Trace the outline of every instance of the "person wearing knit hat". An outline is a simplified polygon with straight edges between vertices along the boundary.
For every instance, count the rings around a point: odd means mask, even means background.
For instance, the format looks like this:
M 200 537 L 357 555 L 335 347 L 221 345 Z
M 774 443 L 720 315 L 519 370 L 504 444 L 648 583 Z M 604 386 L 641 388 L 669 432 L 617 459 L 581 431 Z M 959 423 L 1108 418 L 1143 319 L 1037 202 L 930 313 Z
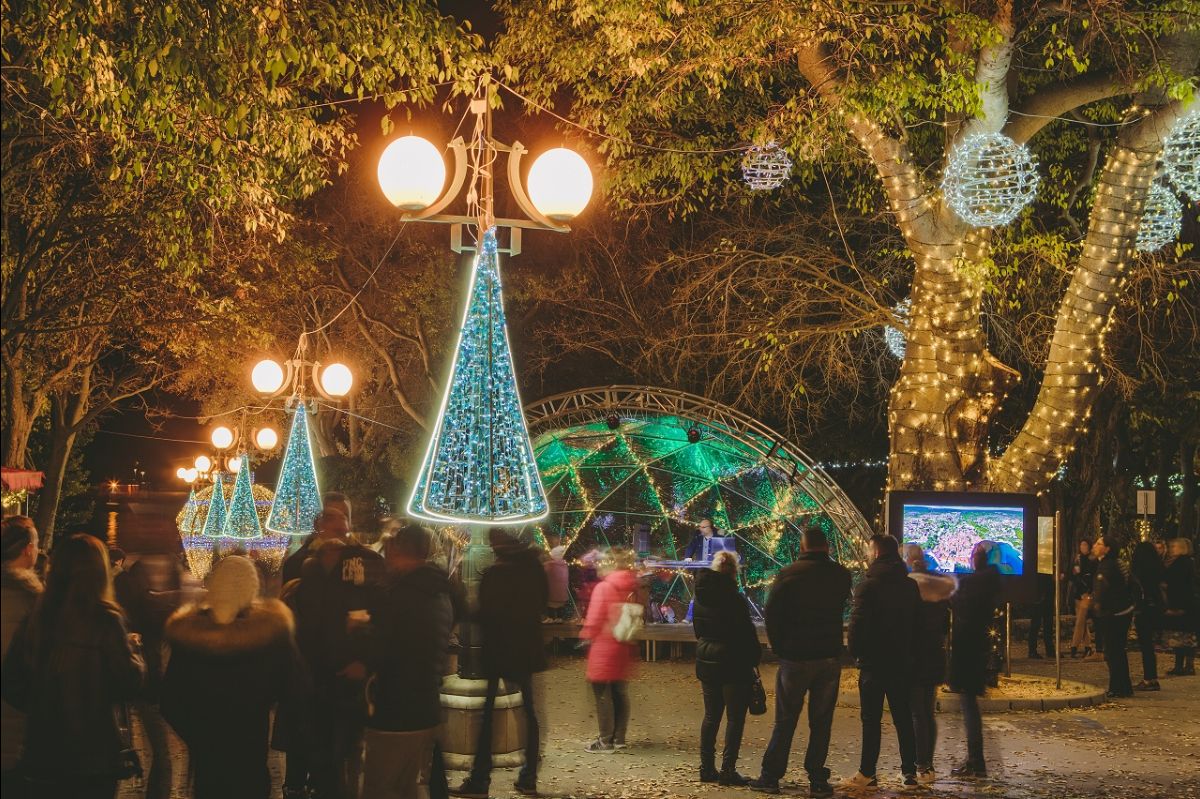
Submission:
M 38 553 L 38 533 L 32 519 L 26 516 L 12 516 L 4 519 L 0 537 L 0 621 L 2 625 L 2 643 L 0 657 L 6 656 L 16 631 L 32 610 L 44 588 L 33 569 Z M 25 714 L 4 701 L 0 706 L 0 769 L 3 774 L 5 793 L 14 777 L 12 773 L 18 763 L 25 730 Z
M 253 563 L 242 555 L 223 558 L 209 576 L 205 600 L 179 609 L 167 622 L 164 634 L 171 652 L 162 687 L 161 708 L 164 717 L 188 747 L 194 772 L 195 799 L 265 799 L 272 784 L 267 766 L 270 711 L 277 703 L 298 714 L 307 700 L 307 679 L 294 642 L 292 613 L 281 601 L 258 598 L 258 573 Z

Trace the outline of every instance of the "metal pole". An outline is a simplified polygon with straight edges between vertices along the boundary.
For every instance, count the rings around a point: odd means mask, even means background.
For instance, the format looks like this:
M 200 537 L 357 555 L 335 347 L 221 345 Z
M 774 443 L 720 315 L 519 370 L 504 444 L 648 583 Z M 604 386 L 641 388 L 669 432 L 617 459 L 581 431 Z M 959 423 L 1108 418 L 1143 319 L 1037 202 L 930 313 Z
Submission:
M 1054 566 L 1053 571 L 1055 589 L 1054 596 L 1055 659 L 1056 663 L 1056 689 L 1062 689 L 1061 629 L 1061 592 L 1059 538 L 1059 528 L 1061 520 L 1061 511 L 1055 511 L 1052 539 L 1054 548 L 1052 561 Z
M 1011 602 L 1006 602 L 1005 613 L 1005 677 L 1011 677 Z

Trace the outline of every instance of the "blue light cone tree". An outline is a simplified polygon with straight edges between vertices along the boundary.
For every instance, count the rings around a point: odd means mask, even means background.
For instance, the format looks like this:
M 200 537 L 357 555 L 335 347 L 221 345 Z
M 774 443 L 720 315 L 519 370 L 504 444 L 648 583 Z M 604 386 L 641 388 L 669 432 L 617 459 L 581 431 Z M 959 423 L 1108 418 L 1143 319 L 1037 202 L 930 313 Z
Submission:
M 184 508 L 184 512 L 182 520 L 179 524 L 179 531 L 182 536 L 189 536 L 199 532 L 199 512 L 194 485 L 190 490 Z
M 224 489 L 221 474 L 217 473 L 214 478 L 212 490 L 204 523 L 201 532 L 204 537 L 214 539 L 220 536 L 224 527 L 227 510 L 224 495 Z
M 306 407 L 302 401 L 297 403 L 293 413 L 293 420 L 275 493 L 266 525 L 268 531 L 294 536 L 307 535 L 312 532 L 314 519 L 322 508 L 320 491 L 309 436 Z
M 232 496 L 221 537 L 241 540 L 262 538 L 262 533 L 251 485 L 249 459 L 244 455 L 240 455 L 241 467 L 238 471 Z
M 409 515 L 436 522 L 469 522 L 495 524 L 521 524 L 546 517 L 548 505 L 533 453 L 519 395 L 504 313 L 495 228 L 487 229 L 474 259 L 464 315 L 448 382 L 408 508 Z

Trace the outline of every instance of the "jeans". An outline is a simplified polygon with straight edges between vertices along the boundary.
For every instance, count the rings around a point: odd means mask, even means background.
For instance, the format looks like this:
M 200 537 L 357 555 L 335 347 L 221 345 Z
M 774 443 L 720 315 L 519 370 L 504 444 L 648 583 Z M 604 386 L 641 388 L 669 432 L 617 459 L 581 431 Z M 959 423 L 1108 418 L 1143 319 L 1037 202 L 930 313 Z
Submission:
M 776 682 L 775 715 L 773 731 L 762 761 L 761 779 L 778 782 L 786 773 L 793 737 L 807 694 L 809 698 L 808 716 L 809 736 L 804 764 L 811 783 L 820 784 L 828 781 L 831 772 L 825 765 L 828 753 L 833 719 L 839 688 L 841 667 L 837 657 L 800 661 L 780 659 Z
M 1157 661 L 1155 647 L 1155 639 L 1161 628 L 1161 616 L 1159 611 L 1153 607 L 1136 613 L 1135 618 L 1137 641 L 1142 661 L 1143 677 L 1145 681 L 1157 681 Z
M 505 680 L 516 685 L 521 694 L 526 724 L 526 738 L 525 761 L 519 773 L 519 782 L 536 784 L 540 753 L 540 728 L 537 720 L 533 687 L 532 674 Z M 492 746 L 495 702 L 499 688 L 499 678 L 489 676 L 481 727 L 470 777 L 471 782 L 481 787 L 489 786 L 492 767 Z
M 363 782 L 362 799 L 418 799 L 418 782 L 423 774 L 428 774 L 432 759 L 437 727 L 424 730 L 397 732 L 368 729 L 365 734 L 366 757 L 363 772 Z
M 860 770 L 864 776 L 874 777 L 881 746 L 881 726 L 883 714 L 883 705 L 886 698 L 897 735 L 901 759 L 901 772 L 906 775 L 915 774 L 915 739 L 909 700 L 910 680 L 907 675 L 874 672 L 861 669 L 859 679 L 860 709 L 863 737 Z
M 607 683 L 591 683 L 595 698 L 599 731 L 599 739 L 606 744 L 625 744 L 630 709 L 626 682 L 609 682 Z
M 1129 630 L 1132 619 L 1132 613 L 1122 615 L 1104 616 L 1099 626 L 1103 629 L 1104 649 L 1104 657 L 1109 674 L 1108 692 L 1121 695 L 1133 693 L 1126 650 Z
M 1088 632 L 1088 617 L 1091 606 L 1091 594 L 1086 594 L 1076 600 L 1076 616 L 1071 645 L 1072 649 L 1088 648 L 1092 646 L 1091 638 Z
M 933 760 L 937 737 L 937 725 L 935 715 L 936 694 L 938 688 L 937 684 L 919 683 L 910 686 L 910 702 L 915 740 L 915 763 L 919 771 L 929 770 L 933 769 Z
M 750 694 L 750 685 L 746 683 L 723 684 L 715 681 L 701 681 L 704 706 L 704 715 L 700 732 L 701 768 L 714 768 L 716 740 L 722 717 L 726 716 L 726 728 L 721 769 L 726 772 L 735 771 L 740 749 Z
M 960 693 L 960 699 L 963 718 L 967 739 L 967 764 L 981 771 L 985 769 L 985 761 L 983 739 L 982 719 L 977 696 L 969 692 Z

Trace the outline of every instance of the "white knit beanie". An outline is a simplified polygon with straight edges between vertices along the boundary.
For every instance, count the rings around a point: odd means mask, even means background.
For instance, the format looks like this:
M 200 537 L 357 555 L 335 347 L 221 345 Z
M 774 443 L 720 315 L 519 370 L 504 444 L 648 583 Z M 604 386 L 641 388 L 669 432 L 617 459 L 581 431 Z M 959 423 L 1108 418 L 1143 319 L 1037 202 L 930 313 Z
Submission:
M 214 619 L 221 624 L 227 624 L 233 621 L 243 609 L 248 608 L 258 595 L 259 581 L 257 570 L 250 560 L 242 556 L 229 556 L 222 559 L 209 576 L 207 582 L 207 604 L 210 608 Z

